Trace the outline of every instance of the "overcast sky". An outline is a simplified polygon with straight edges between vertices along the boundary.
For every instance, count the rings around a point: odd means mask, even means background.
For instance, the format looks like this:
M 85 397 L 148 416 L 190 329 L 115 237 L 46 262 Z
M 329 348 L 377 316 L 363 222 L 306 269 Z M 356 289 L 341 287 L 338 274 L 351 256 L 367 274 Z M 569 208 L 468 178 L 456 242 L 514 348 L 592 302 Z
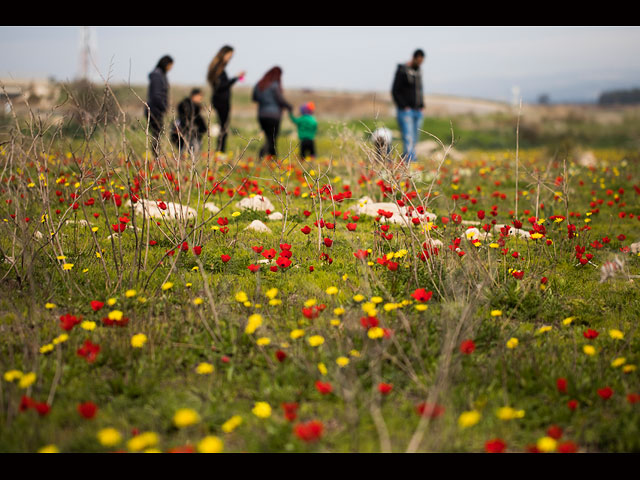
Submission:
M 283 87 L 302 87 L 344 90 L 389 91 L 397 63 L 407 61 L 417 47 L 428 53 L 423 68 L 424 93 L 450 94 L 510 101 L 516 85 L 525 101 L 534 101 L 542 93 L 550 94 L 552 100 L 594 101 L 602 90 L 640 86 L 640 27 L 91 27 L 97 67 L 114 82 L 146 83 L 148 74 L 163 54 L 170 54 L 176 62 L 169 75 L 170 84 L 203 84 L 208 64 L 221 45 L 230 44 L 235 48 L 235 55 L 227 69 L 230 75 L 246 69 L 246 84 L 252 85 L 274 64 L 283 67 Z M 0 27 L 0 77 L 54 77 L 58 80 L 72 80 L 79 74 L 80 27 Z

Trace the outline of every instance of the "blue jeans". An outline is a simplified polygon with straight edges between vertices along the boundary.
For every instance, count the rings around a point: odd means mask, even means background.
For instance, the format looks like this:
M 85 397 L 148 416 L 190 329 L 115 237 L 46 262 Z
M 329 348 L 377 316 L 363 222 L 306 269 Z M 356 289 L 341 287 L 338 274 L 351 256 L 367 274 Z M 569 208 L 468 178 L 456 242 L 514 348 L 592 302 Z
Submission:
M 423 114 L 421 110 L 413 109 L 408 110 L 398 109 L 397 114 L 397 120 L 401 131 L 404 154 L 407 161 L 410 162 L 416 160 L 415 146 L 418 141 L 419 137 L 418 129 L 422 126 Z

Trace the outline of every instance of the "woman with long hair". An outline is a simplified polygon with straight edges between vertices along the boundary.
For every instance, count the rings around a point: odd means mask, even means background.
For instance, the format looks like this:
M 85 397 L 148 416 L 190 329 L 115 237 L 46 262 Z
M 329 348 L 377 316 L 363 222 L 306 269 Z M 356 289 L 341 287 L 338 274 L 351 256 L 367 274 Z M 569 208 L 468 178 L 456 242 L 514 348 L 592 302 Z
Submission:
M 258 103 L 258 121 L 265 135 L 266 141 L 259 153 L 259 158 L 262 159 L 265 154 L 276 156 L 276 146 L 282 114 L 282 110 L 285 109 L 291 112 L 292 106 L 287 102 L 283 96 L 281 83 L 282 69 L 276 66 L 270 69 L 254 87 L 252 99 Z
M 211 62 L 208 69 L 207 80 L 211 86 L 213 91 L 212 100 L 212 105 L 218 116 L 220 127 L 220 133 L 218 138 L 217 151 L 225 152 L 230 117 L 231 95 L 231 88 L 236 81 L 245 75 L 244 71 L 239 73 L 236 77 L 228 78 L 225 68 L 232 57 L 234 52 L 233 47 L 226 45 L 220 49 Z
M 159 151 L 160 136 L 163 128 L 163 118 L 168 108 L 169 98 L 169 85 L 167 77 L 167 72 L 173 67 L 173 59 L 168 55 L 164 55 L 158 62 L 155 68 L 149 75 L 148 99 L 147 100 L 148 108 L 146 112 L 148 116 L 152 139 L 152 146 L 157 157 Z

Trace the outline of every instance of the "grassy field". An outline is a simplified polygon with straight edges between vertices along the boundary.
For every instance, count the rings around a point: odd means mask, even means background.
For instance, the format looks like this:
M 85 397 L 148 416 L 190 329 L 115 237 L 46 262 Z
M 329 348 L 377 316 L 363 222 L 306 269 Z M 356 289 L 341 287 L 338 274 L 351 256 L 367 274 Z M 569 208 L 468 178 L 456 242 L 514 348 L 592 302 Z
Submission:
M 203 452 L 640 452 L 640 392 L 637 367 L 640 358 L 638 256 L 633 247 L 640 224 L 640 157 L 634 132 L 636 117 L 607 127 L 577 120 L 562 131 L 543 123 L 521 131 L 516 155 L 516 117 L 426 119 L 424 129 L 442 138 L 441 150 L 405 169 L 396 160 L 380 163 L 367 144 L 366 128 L 384 124 L 396 129 L 393 118 L 321 122 L 316 159 L 298 159 L 295 133 L 285 119 L 277 160 L 259 162 L 256 155 L 262 140 L 254 121 L 234 120 L 228 155 L 215 154 L 204 141 L 202 155 L 177 159 L 166 142 L 158 160 L 145 151 L 144 123 L 127 115 L 123 124 L 117 114 L 114 121 L 82 126 L 71 121 L 52 127 L 45 118 L 4 118 L 1 156 L 0 307 L 0 452 L 198 451 Z M 268 220 L 270 212 L 239 208 L 237 201 L 265 196 L 285 218 Z M 157 219 L 136 210 L 145 200 L 165 213 Z M 171 203 L 191 206 L 193 214 L 171 218 Z M 577 153 L 589 147 L 597 163 L 582 166 Z M 447 155 L 454 123 L 454 147 L 464 154 L 454 160 Z M 271 232 L 245 230 L 254 219 L 263 222 Z M 388 202 L 369 216 L 363 211 L 373 202 Z M 214 214 L 203 206 L 211 201 L 221 210 Z

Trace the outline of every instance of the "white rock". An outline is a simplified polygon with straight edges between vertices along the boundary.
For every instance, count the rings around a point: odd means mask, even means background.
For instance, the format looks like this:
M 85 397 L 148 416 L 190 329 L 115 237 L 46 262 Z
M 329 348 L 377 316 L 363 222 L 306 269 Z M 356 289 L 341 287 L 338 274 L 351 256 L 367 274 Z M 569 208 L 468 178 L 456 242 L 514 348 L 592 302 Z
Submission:
M 274 211 L 275 207 L 267 197 L 257 195 L 253 197 L 244 197 L 241 201 L 237 203 L 237 207 L 241 209 L 249 209 L 258 211 L 262 211 L 269 210 Z
M 81 219 L 77 221 L 72 220 L 68 220 L 64 223 L 69 224 L 77 224 L 81 226 L 89 226 L 90 224 L 87 220 L 83 219 Z
M 280 212 L 273 212 L 267 216 L 268 219 L 274 221 L 278 220 L 282 220 L 284 217 L 282 213 Z
M 271 230 L 264 223 L 259 220 L 254 220 L 244 229 L 247 230 L 251 230 L 263 233 L 271 233 Z
M 204 204 L 204 208 L 214 214 L 218 213 L 220 210 L 220 208 L 216 206 L 213 202 L 208 202 Z
M 635 254 L 640 253 L 640 241 L 638 242 L 636 242 L 630 245 L 630 251 Z
M 465 236 L 470 242 L 474 242 L 478 240 L 485 240 L 491 236 L 489 232 L 482 231 L 475 227 L 469 227 L 465 232 Z
M 152 218 L 166 218 L 176 220 L 176 219 L 181 220 L 188 218 L 194 218 L 198 216 L 196 210 L 186 205 L 172 202 L 164 202 L 166 205 L 166 211 L 159 208 L 159 202 L 148 200 L 139 199 L 134 206 L 134 212 L 139 215 L 144 215 L 146 210 L 146 215 Z M 129 200 L 126 206 L 130 206 L 131 204 Z
M 500 234 L 500 229 L 505 226 L 511 227 L 510 228 L 508 235 L 510 236 L 514 236 L 518 235 L 521 237 L 526 238 L 530 238 L 531 234 L 527 231 L 522 229 L 517 229 L 511 225 L 496 224 L 493 229 Z
M 408 225 L 412 225 L 411 220 L 412 217 L 407 216 L 408 207 L 400 207 L 396 204 L 391 202 L 373 202 L 370 198 L 365 196 L 358 201 L 355 207 L 355 213 L 362 215 L 366 215 L 376 217 L 380 216 L 377 210 L 382 210 L 393 213 L 392 218 L 381 217 L 381 223 L 391 223 Z M 420 216 L 414 209 L 414 216 L 416 216 L 423 222 L 433 222 L 438 217 L 433 213 L 426 213 Z

